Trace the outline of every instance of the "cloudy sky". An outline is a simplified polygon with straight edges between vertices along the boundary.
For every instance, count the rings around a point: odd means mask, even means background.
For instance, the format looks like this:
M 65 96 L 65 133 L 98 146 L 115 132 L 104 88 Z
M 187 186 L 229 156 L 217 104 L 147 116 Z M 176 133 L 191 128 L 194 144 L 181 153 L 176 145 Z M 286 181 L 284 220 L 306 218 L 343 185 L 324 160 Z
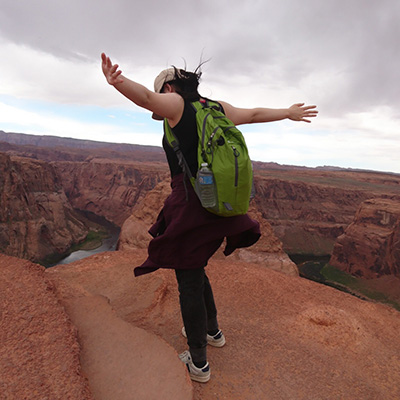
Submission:
M 151 120 L 150 113 L 136 107 L 107 84 L 101 72 L 100 53 L 104 51 L 121 66 L 124 74 L 150 88 L 159 71 L 172 65 L 194 69 L 201 60 L 211 60 L 204 65 L 200 93 L 208 97 L 226 101 L 236 106 L 283 108 L 298 102 L 317 104 L 320 114 L 311 124 L 285 121 L 243 127 L 252 158 L 256 160 L 314 167 L 324 165 L 400 172 L 400 2 L 396 0 L 196 0 L 177 1 L 135 0 L 0 0 L 0 131 L 52 135 L 104 141 L 161 145 L 162 124 Z

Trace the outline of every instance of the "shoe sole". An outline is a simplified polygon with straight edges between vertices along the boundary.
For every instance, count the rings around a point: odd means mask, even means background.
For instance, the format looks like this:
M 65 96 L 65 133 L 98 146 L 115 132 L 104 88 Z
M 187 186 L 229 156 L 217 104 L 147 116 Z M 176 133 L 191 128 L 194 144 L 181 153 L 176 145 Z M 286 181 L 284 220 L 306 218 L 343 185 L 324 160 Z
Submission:
M 209 381 L 210 379 L 210 375 L 202 377 L 189 373 L 191 380 L 201 383 L 205 383 Z

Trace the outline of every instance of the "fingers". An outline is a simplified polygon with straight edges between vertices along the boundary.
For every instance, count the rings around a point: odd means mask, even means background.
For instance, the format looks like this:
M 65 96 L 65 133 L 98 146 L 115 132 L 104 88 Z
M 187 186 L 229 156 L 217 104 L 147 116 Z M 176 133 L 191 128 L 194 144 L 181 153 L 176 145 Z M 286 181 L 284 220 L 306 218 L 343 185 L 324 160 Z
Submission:
M 113 66 L 112 65 L 110 58 L 104 53 L 101 54 L 102 61 L 102 65 L 108 69 L 109 69 Z
M 102 53 L 101 56 L 102 61 L 103 65 L 104 65 L 108 68 L 112 68 L 113 66 L 111 61 L 109 57 L 104 53 Z
M 105 53 L 101 53 L 102 65 L 103 72 L 106 78 L 108 83 L 111 85 L 115 85 L 123 82 L 123 80 L 120 76 L 122 73 L 122 71 L 118 69 L 120 65 L 116 64 L 113 65 L 110 59 Z
M 113 78 L 117 78 L 122 72 L 121 70 L 118 70 L 119 66 L 118 64 L 114 64 L 110 69 L 110 73 Z
M 307 106 L 309 107 L 305 107 L 301 108 L 302 112 L 302 114 L 299 120 L 303 122 L 311 123 L 311 120 L 307 118 L 313 118 L 317 116 L 318 112 L 319 111 L 315 110 L 316 106 Z
M 318 113 L 318 111 L 304 111 L 303 114 L 303 116 L 316 116 Z
M 107 58 L 105 54 L 103 52 L 101 55 L 102 65 L 103 71 L 106 66 Z
M 303 114 L 301 120 L 302 121 L 309 123 L 312 122 L 308 119 L 305 118 L 313 118 L 317 116 L 318 112 L 316 109 L 316 105 L 310 105 L 312 106 L 301 107 L 302 111 L 303 109 Z
M 122 82 L 122 80 L 117 78 L 121 75 L 122 71 L 120 70 L 119 70 L 117 71 L 113 74 L 113 77 L 116 81 L 121 82 Z
M 314 105 L 310 105 L 312 106 L 308 106 L 302 107 L 304 111 L 305 110 L 311 110 L 316 108 L 318 106 Z M 316 112 L 318 112 L 317 110 Z
M 304 114 L 300 119 L 301 121 L 308 122 L 312 122 L 307 119 L 308 118 L 313 118 L 317 116 L 316 114 Z

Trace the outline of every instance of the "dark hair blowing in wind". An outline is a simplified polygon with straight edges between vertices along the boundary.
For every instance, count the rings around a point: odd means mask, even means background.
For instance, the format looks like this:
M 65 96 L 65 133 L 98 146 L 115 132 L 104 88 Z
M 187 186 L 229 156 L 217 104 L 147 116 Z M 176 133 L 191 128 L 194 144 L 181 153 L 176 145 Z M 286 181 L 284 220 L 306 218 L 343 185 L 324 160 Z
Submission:
M 198 88 L 200 80 L 202 73 L 200 69 L 204 63 L 201 63 L 195 70 L 194 72 L 190 72 L 185 69 L 179 69 L 174 66 L 173 67 L 175 71 L 175 76 L 173 80 L 167 83 L 172 85 L 177 93 L 182 96 L 185 100 L 192 101 L 196 101 L 200 99 L 200 95 L 198 92 Z

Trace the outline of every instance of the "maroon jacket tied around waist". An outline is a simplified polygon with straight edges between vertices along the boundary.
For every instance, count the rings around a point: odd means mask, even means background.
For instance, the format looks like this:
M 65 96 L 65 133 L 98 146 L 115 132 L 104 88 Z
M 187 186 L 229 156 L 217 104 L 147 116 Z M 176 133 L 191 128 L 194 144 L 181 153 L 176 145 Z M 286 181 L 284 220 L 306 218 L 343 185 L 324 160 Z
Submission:
M 183 180 L 185 174 L 180 174 L 172 178 L 172 192 L 167 198 L 155 224 L 150 228 L 149 232 L 153 237 L 149 244 L 147 261 L 134 269 L 135 276 L 143 275 L 161 268 L 182 269 L 188 269 L 204 267 L 210 258 L 219 248 L 226 236 L 227 239 L 224 255 L 229 255 L 237 248 L 248 247 L 254 244 L 260 238 L 260 231 L 258 222 L 250 218 L 247 214 L 233 217 L 219 217 L 209 212 L 203 208 L 189 181 L 185 181 L 186 189 Z

